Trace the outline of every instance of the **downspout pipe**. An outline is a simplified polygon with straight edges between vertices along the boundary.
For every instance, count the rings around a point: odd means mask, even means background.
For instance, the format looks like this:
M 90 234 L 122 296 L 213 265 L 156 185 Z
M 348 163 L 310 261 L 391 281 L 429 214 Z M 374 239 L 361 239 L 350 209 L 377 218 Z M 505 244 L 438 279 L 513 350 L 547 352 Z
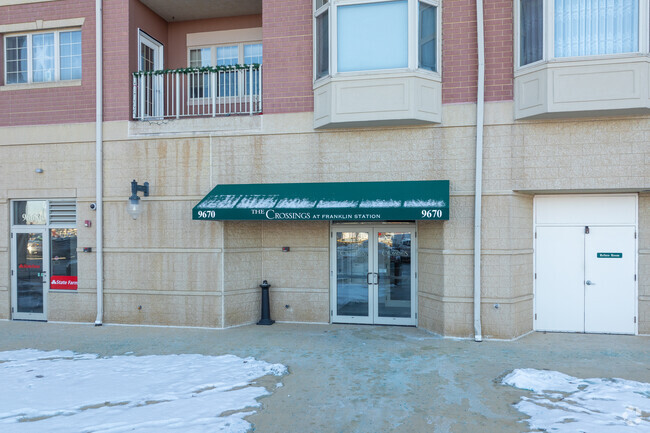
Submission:
M 95 134 L 96 142 L 95 146 L 96 160 L 96 274 L 97 296 L 97 316 L 95 322 L 95 326 L 101 326 L 103 323 L 103 312 L 104 308 L 103 297 L 103 293 L 104 289 L 103 284 L 103 55 L 103 48 L 102 37 L 103 33 L 102 24 L 103 17 L 102 4 L 102 0 L 95 0 L 96 36 L 96 130 Z
M 481 307 L 481 227 L 482 215 L 481 211 L 482 201 L 483 144 L 484 110 L 484 82 L 485 68 L 484 33 L 483 0 L 476 0 L 477 26 L 478 75 L 477 86 L 476 133 L 475 196 L 474 242 L 474 338 L 476 342 L 482 342 Z

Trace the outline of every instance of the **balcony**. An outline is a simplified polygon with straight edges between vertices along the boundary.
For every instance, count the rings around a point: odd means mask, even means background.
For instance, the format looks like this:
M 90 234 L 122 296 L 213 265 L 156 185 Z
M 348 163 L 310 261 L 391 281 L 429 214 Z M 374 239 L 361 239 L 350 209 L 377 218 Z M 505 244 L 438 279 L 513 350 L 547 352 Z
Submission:
M 141 71 L 132 74 L 133 84 L 133 119 L 146 121 L 168 119 L 177 119 L 193 117 L 211 117 L 237 115 L 262 114 L 262 66 L 257 64 L 214 67 L 188 68 L 169 70 Z

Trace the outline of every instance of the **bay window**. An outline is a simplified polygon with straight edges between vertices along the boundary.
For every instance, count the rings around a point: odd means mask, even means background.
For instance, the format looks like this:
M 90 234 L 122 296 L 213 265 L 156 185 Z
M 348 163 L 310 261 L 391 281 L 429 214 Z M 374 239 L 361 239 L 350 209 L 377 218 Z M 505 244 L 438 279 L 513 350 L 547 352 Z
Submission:
M 408 67 L 408 2 L 405 0 L 347 5 L 338 6 L 337 35 L 337 57 L 338 71 L 342 72 L 402 68 Z
M 639 52 L 640 28 L 640 0 L 519 0 L 519 66 L 524 66 L 541 60 L 545 57 L 544 39 L 547 43 L 546 59 L 630 53 Z M 545 16 L 550 21 L 545 24 Z
M 433 72 L 438 71 L 438 0 L 378 0 L 374 1 L 354 0 L 314 0 L 314 15 L 315 79 L 340 73 L 403 69 L 421 69 Z
M 442 109 L 440 65 L 440 0 L 314 0 L 313 28 L 314 112 L 314 127 L 364 126 L 369 124 L 386 125 L 440 122 Z
M 519 0 L 515 3 L 517 29 L 514 79 L 515 95 L 515 118 L 548 117 L 569 117 L 577 115 L 612 115 L 650 111 L 650 94 L 647 89 L 650 81 L 649 31 L 649 0 Z
M 61 31 L 5 36 L 5 84 L 20 84 L 49 82 L 81 79 L 81 30 L 72 30 L 70 31 Z

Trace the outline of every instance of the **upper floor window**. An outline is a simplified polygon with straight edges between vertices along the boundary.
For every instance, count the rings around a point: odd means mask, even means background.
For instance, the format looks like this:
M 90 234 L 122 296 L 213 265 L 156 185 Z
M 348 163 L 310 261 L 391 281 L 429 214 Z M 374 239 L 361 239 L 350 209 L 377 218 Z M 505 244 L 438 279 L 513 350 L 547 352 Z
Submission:
M 439 13 L 438 1 L 428 0 L 381 0 L 373 1 L 347 0 L 315 0 L 314 6 L 315 64 L 315 79 L 332 74 L 350 72 L 404 69 L 422 69 L 437 72 L 438 68 Z
M 5 36 L 5 84 L 16 84 L 35 83 L 81 79 L 81 31 L 76 29 L 71 31 L 59 31 Z
M 245 43 L 228 45 L 202 48 L 193 48 L 189 50 L 189 67 L 194 68 L 199 68 L 211 66 L 228 66 L 262 64 L 262 57 L 263 51 L 261 43 Z M 243 77 L 234 70 L 220 72 L 217 82 L 217 96 L 235 96 L 241 94 L 250 94 L 249 87 L 253 86 L 253 94 L 259 94 L 259 68 L 252 71 L 246 71 Z M 190 77 L 190 93 L 193 98 L 212 97 L 211 81 L 212 77 L 207 74 L 199 73 Z
M 544 51 L 547 51 L 546 58 L 562 58 L 639 52 L 640 26 L 639 0 L 519 0 L 519 65 L 522 66 L 545 59 Z M 550 23 L 544 23 L 544 16 L 549 17 Z M 547 41 L 548 49 L 544 46 Z

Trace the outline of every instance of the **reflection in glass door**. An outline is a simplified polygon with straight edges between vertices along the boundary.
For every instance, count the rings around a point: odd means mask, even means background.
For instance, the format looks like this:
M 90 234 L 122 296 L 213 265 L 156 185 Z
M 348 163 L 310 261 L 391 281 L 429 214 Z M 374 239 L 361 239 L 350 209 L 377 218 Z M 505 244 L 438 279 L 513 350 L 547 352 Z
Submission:
M 416 325 L 415 290 L 415 263 L 413 259 L 415 226 L 405 225 L 379 225 L 375 226 L 359 225 L 351 226 L 334 226 L 332 233 L 332 321 L 342 323 L 365 323 L 407 325 Z
M 49 260 L 43 260 L 49 256 L 49 247 L 46 235 L 46 230 L 32 230 L 13 232 L 13 248 L 15 264 L 14 268 L 13 283 L 15 290 L 12 297 L 13 319 L 46 320 L 46 295 L 49 282 Z
M 369 271 L 369 233 L 353 231 L 336 231 L 336 303 L 335 312 L 337 316 L 345 317 L 344 321 L 351 323 L 372 323 L 370 312 L 369 279 L 372 275 Z
M 411 232 L 377 232 L 378 251 L 377 258 L 378 291 L 375 323 L 393 323 L 395 318 L 411 318 L 412 312 L 411 243 Z

